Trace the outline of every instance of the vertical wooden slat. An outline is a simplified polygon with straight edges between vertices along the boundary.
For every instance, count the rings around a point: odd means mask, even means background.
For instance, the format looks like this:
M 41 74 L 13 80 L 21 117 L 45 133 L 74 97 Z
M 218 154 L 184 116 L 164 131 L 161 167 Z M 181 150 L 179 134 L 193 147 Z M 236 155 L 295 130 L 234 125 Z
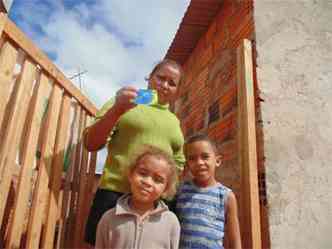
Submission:
M 40 237 L 42 224 L 42 218 L 45 211 L 49 193 L 48 188 L 51 170 L 52 158 L 54 149 L 57 127 L 58 119 L 61 105 L 62 95 L 62 89 L 58 85 L 54 85 L 51 96 L 47 113 L 46 125 L 45 128 L 46 130 L 42 145 L 40 163 L 39 163 L 37 183 L 35 188 L 33 200 L 32 205 L 32 210 L 28 228 L 27 241 L 26 248 L 38 248 L 39 246 Z
M 86 191 L 87 201 L 87 208 L 86 215 L 88 215 L 95 193 L 99 185 L 99 178 L 95 173 L 97 161 L 97 152 L 93 152 L 90 157 L 89 170 L 88 183 Z
M 65 148 L 69 125 L 69 113 L 70 109 L 71 99 L 68 95 L 64 95 L 63 101 L 61 109 L 61 113 L 58 127 L 56 144 L 54 152 L 54 158 L 52 168 L 52 177 L 50 181 L 50 190 L 49 203 L 48 207 L 46 211 L 47 212 L 45 229 L 45 233 L 42 242 L 42 248 L 50 248 L 50 245 L 53 245 L 54 241 L 54 236 L 56 221 L 58 220 L 59 204 L 59 194 L 62 180 L 62 176 L 64 156 Z
M 86 115 L 83 109 L 81 108 L 80 114 L 78 134 L 76 146 L 75 151 L 75 168 L 73 177 L 72 182 L 72 195 L 70 204 L 69 221 L 69 228 L 67 228 L 71 231 L 74 231 L 76 226 L 75 226 L 78 218 L 77 213 L 78 215 L 79 184 L 80 180 L 82 157 L 82 143 L 81 139 L 83 132 L 84 126 L 85 128 Z M 68 245 L 71 247 L 75 247 L 76 240 L 75 236 L 71 236 L 68 241 Z
M 243 248 L 250 248 L 261 249 L 260 209 L 259 203 L 257 163 L 256 138 L 255 106 L 253 76 L 252 49 L 250 40 L 245 39 L 240 45 L 237 50 L 237 69 L 238 91 L 238 135 L 239 157 L 239 161 L 241 169 L 241 205 L 242 219 L 241 223 L 243 244 Z
M 95 173 L 97 157 L 97 152 L 90 152 L 90 158 L 88 167 L 87 184 L 85 192 L 85 196 L 89 199 L 92 194 L 93 190 L 93 182 L 95 177 Z M 88 125 L 86 126 L 90 126 L 92 123 L 94 119 L 93 117 L 89 116 L 88 119 Z M 89 205 L 87 205 L 87 212 L 89 208 Z
M 63 226 L 61 231 L 59 240 L 61 240 L 59 244 L 60 248 L 68 248 L 68 243 L 66 239 L 68 238 L 68 233 L 65 231 L 70 231 L 69 227 L 71 202 L 71 198 L 73 198 L 74 194 L 72 186 L 72 180 L 74 175 L 75 167 L 75 152 L 77 144 L 78 136 L 78 131 L 80 116 L 80 109 L 77 103 L 73 103 L 73 120 L 71 126 L 69 139 L 67 149 L 71 148 L 70 159 L 70 164 L 66 173 L 65 179 L 65 183 L 63 193 L 62 216 L 60 222 L 62 222 Z
M 95 173 L 97 158 L 97 152 L 92 152 L 94 153 L 90 153 L 90 158 L 89 162 L 88 173 L 86 183 L 85 194 L 86 198 L 85 207 L 85 216 L 84 214 L 85 219 L 84 228 L 85 228 L 86 219 L 87 219 L 90 209 L 91 203 L 95 193 L 95 182 L 96 176 L 95 178 Z M 88 126 L 92 123 L 93 119 L 91 116 L 90 116 L 88 120 Z
M 14 90 L 12 104 L 10 112 L 9 110 L 8 125 L 6 131 L 2 139 L 2 147 L 0 155 L 0 169 L 3 169 L 0 185 L 0 223 L 1 225 L 5 206 L 12 177 L 12 173 L 16 165 L 15 161 L 19 143 L 28 106 L 28 103 L 35 75 L 36 68 L 31 62 L 27 60 L 24 64 L 23 72 L 17 86 Z
M 2 35 L 2 33 L 5 25 L 7 21 L 7 15 L 3 13 L 0 13 L 0 38 Z
M 0 51 L 0 129 L 3 125 L 3 120 L 5 113 L 6 106 L 9 99 L 11 90 L 14 83 L 13 78 L 13 73 L 18 53 L 15 47 L 10 44 L 9 42 L 5 42 L 3 46 Z M 0 138 L 2 142 L 2 136 L 0 133 Z M 0 169 L 0 178 L 1 176 L 1 167 Z M 0 144 L 0 149 L 2 146 L 2 144 Z
M 73 171 L 71 175 L 72 176 L 70 181 L 71 189 L 71 194 L 70 198 L 68 214 L 67 227 L 66 226 L 67 231 L 74 231 L 75 227 L 77 209 L 78 185 L 80 168 L 81 156 L 80 158 L 81 149 L 81 145 L 79 140 L 80 138 L 82 125 L 83 115 L 83 111 L 81 107 L 79 105 L 78 119 L 79 121 L 76 135 L 72 149 L 72 165 Z M 73 244 L 74 238 L 72 234 L 66 233 L 66 245 L 68 248 L 72 248 Z
M 85 128 L 90 120 L 89 121 L 85 112 L 84 114 L 85 119 L 83 122 L 84 126 L 82 128 L 82 132 L 80 138 L 80 146 L 82 149 L 82 158 L 79 178 L 78 195 L 77 207 L 76 222 L 74 236 L 74 243 L 73 247 L 76 248 L 80 248 L 84 238 L 83 239 L 85 220 L 85 206 L 87 198 L 86 199 L 85 192 L 87 184 L 88 172 L 87 173 L 88 167 L 89 153 L 84 147 L 82 141 L 82 136 L 84 128 Z
M 62 230 L 64 226 L 62 225 L 64 225 L 62 217 L 62 209 L 63 203 L 64 197 L 63 199 L 64 191 L 65 190 L 61 189 L 59 195 L 58 212 L 58 216 L 57 214 L 58 220 L 58 224 L 56 232 L 57 232 L 57 235 L 55 243 L 55 249 L 60 249 L 61 243 L 61 236 Z
M 27 210 L 29 197 L 31 190 L 31 185 L 33 173 L 33 166 L 35 158 L 38 140 L 38 137 L 41 125 L 41 121 L 44 107 L 44 102 L 50 87 L 47 77 L 42 73 L 40 80 L 37 90 L 33 97 L 31 112 L 31 122 L 28 126 L 26 133 L 26 142 L 24 142 L 25 145 L 23 149 L 22 166 L 19 178 L 15 203 L 14 205 L 12 226 L 7 240 L 7 248 L 18 248 L 20 245 L 21 236 L 25 217 L 24 216 Z

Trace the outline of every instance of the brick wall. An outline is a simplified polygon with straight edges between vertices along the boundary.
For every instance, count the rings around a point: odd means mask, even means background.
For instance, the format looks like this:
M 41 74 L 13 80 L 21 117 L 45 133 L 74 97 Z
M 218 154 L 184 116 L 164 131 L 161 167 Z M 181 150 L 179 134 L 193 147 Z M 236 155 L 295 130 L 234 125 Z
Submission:
M 243 1 L 225 0 L 220 11 L 206 33 L 202 36 L 193 52 L 185 63 L 184 67 L 186 74 L 185 82 L 181 87 L 179 93 L 179 97 L 175 106 L 175 110 L 182 122 L 182 126 L 185 136 L 188 136 L 195 132 L 207 132 L 210 137 L 217 141 L 220 147 L 220 151 L 224 157 L 224 165 L 218 172 L 218 179 L 234 189 L 237 194 L 239 193 L 239 169 L 237 159 L 237 145 L 236 140 L 237 120 L 237 103 L 236 66 L 236 49 L 240 41 L 244 38 L 252 39 L 254 35 L 254 30 L 252 10 L 252 1 Z
M 246 38 L 254 42 L 253 1 L 231 0 L 224 0 L 223 6 L 210 26 L 207 32 L 201 37 L 194 50 L 184 65 L 186 76 L 184 83 L 180 88 L 178 98 L 175 105 L 175 111 L 182 122 L 182 126 L 185 136 L 187 137 L 196 132 L 202 132 L 207 133 L 210 137 L 216 141 L 219 146 L 220 152 L 223 156 L 223 165 L 217 172 L 217 177 L 219 181 L 232 188 L 240 201 L 240 168 L 238 163 L 237 126 L 237 96 L 236 67 L 236 49 L 242 39 Z M 263 216 L 262 222 L 263 248 L 268 247 L 268 230 L 265 193 L 265 186 L 262 135 L 260 123 L 260 111 L 258 94 L 256 94 L 257 126 L 257 136 L 260 184 L 261 212 Z M 258 91 L 256 77 L 254 71 L 255 90 Z

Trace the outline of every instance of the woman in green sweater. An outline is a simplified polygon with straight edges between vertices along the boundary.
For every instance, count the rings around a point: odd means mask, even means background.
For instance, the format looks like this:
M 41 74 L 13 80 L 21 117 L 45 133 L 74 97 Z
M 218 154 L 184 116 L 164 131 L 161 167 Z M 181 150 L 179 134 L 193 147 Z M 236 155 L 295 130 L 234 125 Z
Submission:
M 97 191 L 91 208 L 86 227 L 85 236 L 85 241 L 92 245 L 95 245 L 96 228 L 99 221 L 103 214 L 108 210 L 114 207 L 118 198 L 123 194 L 129 192 L 129 184 L 126 176 L 131 158 L 140 148 L 143 144 L 155 146 L 172 155 L 177 164 L 179 173 L 183 170 L 184 158 L 182 149 L 184 140 L 179 121 L 175 115 L 169 111 L 169 103 L 173 101 L 176 95 L 178 87 L 183 77 L 183 72 L 181 66 L 173 60 L 165 59 L 156 65 L 150 74 L 148 80 L 148 87 L 157 93 L 158 101 L 149 105 L 138 105 L 134 104 L 134 100 L 137 96 L 137 89 L 131 86 L 123 87 L 117 92 L 116 97 L 107 102 L 96 115 L 96 122 L 85 130 L 84 137 L 84 144 L 89 151 L 95 151 L 107 144 L 108 154 L 98 190 Z

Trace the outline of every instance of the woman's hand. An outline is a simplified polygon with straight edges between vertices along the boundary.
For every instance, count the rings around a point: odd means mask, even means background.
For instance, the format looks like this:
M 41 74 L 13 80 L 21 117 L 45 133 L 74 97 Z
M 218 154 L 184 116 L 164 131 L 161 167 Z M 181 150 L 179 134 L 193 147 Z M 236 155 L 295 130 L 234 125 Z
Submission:
M 136 106 L 136 105 L 134 102 L 134 100 L 137 96 L 137 91 L 138 91 L 135 87 L 129 86 L 127 86 L 122 88 L 116 93 L 116 97 L 115 102 L 113 108 L 117 110 L 120 114 L 122 114 L 126 112 Z
M 100 120 L 97 121 L 94 125 L 90 126 L 84 136 L 84 143 L 86 147 L 89 151 L 95 151 L 99 149 L 106 144 L 107 138 L 121 116 L 123 114 L 132 108 L 136 106 L 136 105 L 133 101 L 137 94 L 137 89 L 133 87 L 128 86 L 122 88 L 117 92 L 114 104 L 113 105 Z

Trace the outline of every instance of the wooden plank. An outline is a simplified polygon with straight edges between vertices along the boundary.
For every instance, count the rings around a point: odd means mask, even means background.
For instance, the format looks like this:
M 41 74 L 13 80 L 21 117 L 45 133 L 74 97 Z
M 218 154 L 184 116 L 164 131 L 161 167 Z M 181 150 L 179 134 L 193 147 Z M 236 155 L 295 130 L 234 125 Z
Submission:
M 85 193 L 86 199 L 86 208 L 85 212 L 86 216 L 85 217 L 87 218 L 89 213 L 92 202 L 93 199 L 96 191 L 95 180 L 95 172 L 97 160 L 97 152 L 92 152 L 94 153 L 90 153 L 89 168 L 87 180 L 87 185 Z
M 2 33 L 8 18 L 7 19 L 7 15 L 3 13 L 0 12 L 0 38 L 2 35 Z
M 32 210 L 28 228 L 27 241 L 26 248 L 39 248 L 40 237 L 41 233 L 42 223 L 43 222 L 42 218 L 45 211 L 49 193 L 48 188 L 51 171 L 51 167 L 53 156 L 58 121 L 62 98 L 62 89 L 56 83 L 53 87 L 52 93 L 50 98 L 49 107 L 47 113 L 45 129 L 46 131 L 44 135 L 41 151 L 41 156 L 39 164 L 37 181 L 34 193 L 31 210 Z
M 13 73 L 18 53 L 15 47 L 13 46 L 8 42 L 6 42 L 1 49 L 0 54 L 0 128 L 4 127 L 3 120 L 5 115 L 5 111 L 7 104 L 8 101 L 10 97 L 10 93 L 13 85 L 14 85 L 13 78 Z M 3 136 L 0 133 L 0 140 L 2 141 L 1 137 Z M 1 172 L 1 167 L 0 169 L 0 174 Z M 1 144 L 0 147 L 2 147 Z
M 90 119 L 87 118 L 86 113 L 85 114 L 85 119 L 83 122 L 84 126 L 82 128 L 82 132 L 80 138 L 80 142 L 82 150 L 82 157 L 80 173 L 79 178 L 78 194 L 77 209 L 76 222 L 74 234 L 74 242 L 73 247 L 76 248 L 80 248 L 84 239 L 83 237 L 85 224 L 86 214 L 86 201 L 87 201 L 85 193 L 87 185 L 88 173 L 88 168 L 89 152 L 84 148 L 83 143 L 82 137 L 84 128 L 88 126 L 90 123 Z
M 63 199 L 62 212 L 62 216 L 63 228 L 62 228 L 59 240 L 60 240 L 60 248 L 69 248 L 67 238 L 68 240 L 68 233 L 65 231 L 70 231 L 69 227 L 71 206 L 71 199 L 74 198 L 74 191 L 72 187 L 72 181 L 74 176 L 75 166 L 75 162 L 76 158 L 75 153 L 77 143 L 78 135 L 78 130 L 80 118 L 80 112 L 81 110 L 78 104 L 74 102 L 73 105 L 73 119 L 71 124 L 70 135 L 68 143 L 67 148 L 71 148 L 70 159 L 70 164 L 68 169 L 66 173 L 65 180 Z
M 78 221 L 79 203 L 79 197 L 80 175 L 82 174 L 81 170 L 82 162 L 82 158 L 81 158 L 83 146 L 81 138 L 82 138 L 83 131 L 85 127 L 86 118 L 86 114 L 81 108 L 77 141 L 75 150 L 75 154 L 74 173 L 72 181 L 72 196 L 70 205 L 69 220 L 69 231 L 74 231 L 76 227 L 76 222 Z M 68 241 L 68 245 L 71 247 L 75 247 L 76 242 L 77 238 L 71 236 Z
M 55 79 L 56 83 L 61 85 L 68 93 L 70 95 L 74 97 L 91 115 L 95 116 L 97 111 L 96 107 L 92 104 L 88 98 L 83 95 L 80 91 L 71 81 L 66 78 L 63 74 L 51 61 L 40 49 L 36 47 L 32 41 L 27 37 L 25 35 L 12 21 L 8 19 L 4 28 L 4 33 L 12 40 L 30 56 L 42 67 L 42 69 L 46 71 L 51 77 Z
M 62 208 L 61 208 L 63 204 L 63 196 L 64 192 L 62 188 L 59 195 L 58 214 L 58 224 L 56 232 L 57 234 L 55 245 L 55 249 L 60 249 L 61 247 L 61 234 L 64 227 L 64 223 L 62 217 Z
M 3 218 L 3 222 L 1 223 L 0 230 L 0 248 L 5 248 L 5 242 L 8 234 L 9 228 L 10 222 L 11 224 L 12 211 L 14 203 L 15 197 L 15 180 L 13 180 L 10 185 L 10 188 L 9 193 L 7 199 L 6 205 Z
M 95 171 L 97 159 L 97 152 L 92 152 L 94 153 L 90 153 L 89 168 L 89 170 L 87 178 L 85 193 L 86 199 L 84 206 L 84 222 L 82 228 L 82 234 L 84 235 L 86 223 L 90 210 L 95 193 L 99 185 L 99 179 L 96 183 L 96 176 Z
M 50 184 L 50 191 L 49 204 L 47 210 L 47 215 L 46 220 L 45 231 L 44 236 L 42 240 L 42 248 L 47 248 L 54 243 L 54 237 L 56 221 L 58 220 L 59 204 L 59 197 L 60 189 L 62 181 L 62 175 L 65 149 L 66 141 L 68 133 L 69 125 L 69 119 L 71 99 L 68 95 L 65 95 L 62 104 L 61 109 L 61 113 L 59 123 L 57 130 L 57 138 L 54 152 L 54 156 L 52 168 L 52 176 Z
M 238 98 L 238 134 L 239 156 L 239 161 L 241 169 L 241 216 L 243 248 L 250 248 L 261 249 L 261 235 L 260 212 L 259 200 L 258 177 L 257 169 L 258 167 L 257 161 L 255 107 L 253 80 L 253 74 L 252 51 L 251 42 L 245 39 L 241 43 L 237 50 L 237 64 Z
M 16 165 L 15 161 L 22 132 L 25 118 L 26 116 L 30 94 L 35 76 L 36 68 L 31 62 L 27 60 L 24 64 L 22 76 L 20 80 L 18 81 L 17 86 L 13 91 L 13 96 L 9 112 L 7 123 L 8 125 L 1 142 L 3 143 L 1 148 L 0 157 L 0 171 L 2 168 L 2 172 L 0 184 L 0 223 L 1 225 L 5 206 L 12 177 L 13 172 Z
M 60 219 L 59 224 L 60 222 L 61 229 L 58 238 L 57 244 L 57 248 L 64 248 L 65 244 L 65 237 L 66 225 L 68 213 L 68 204 L 70 200 L 71 189 L 70 186 L 70 179 L 72 178 L 73 170 L 73 169 L 70 164 L 64 173 L 63 172 L 63 177 L 62 177 L 64 180 L 62 188 L 62 203 Z M 73 141 L 74 132 L 76 131 L 75 126 L 76 122 L 75 122 L 77 115 L 77 106 L 78 106 L 76 102 L 72 102 L 71 109 L 71 113 L 73 114 L 71 118 L 71 121 L 68 140 L 66 146 L 66 153 L 68 153 L 69 162 L 71 161 L 70 158 L 72 153 L 68 152 L 69 151 Z
M 90 154 L 89 167 L 88 171 L 87 184 L 85 196 L 88 198 L 87 201 L 87 209 L 86 214 L 88 215 L 91 203 L 95 193 L 94 185 L 95 177 L 95 173 L 97 161 L 97 152 L 91 152 Z M 89 122 L 93 122 L 93 117 L 89 117 Z
M 27 128 L 26 133 L 26 142 L 24 142 L 22 161 L 22 164 L 14 207 L 13 214 L 13 219 L 12 224 L 9 235 L 7 241 L 7 248 L 19 248 L 20 244 L 23 226 L 22 225 L 24 222 L 25 216 L 29 203 L 29 198 L 31 190 L 31 185 L 33 173 L 33 167 L 37 148 L 39 132 L 40 130 L 42 117 L 44 109 L 44 105 L 45 99 L 49 90 L 50 86 L 48 78 L 42 73 L 40 80 L 36 93 L 33 97 L 31 112 L 31 121 Z
M 72 155 L 72 159 L 71 166 L 73 170 L 72 177 L 70 181 L 71 189 L 71 193 L 69 205 L 67 227 L 66 226 L 67 231 L 73 231 L 75 228 L 76 216 L 77 210 L 78 190 L 78 186 L 80 170 L 80 165 L 81 159 L 80 157 L 81 145 L 79 142 L 80 134 L 81 134 L 83 115 L 83 111 L 80 107 L 79 110 L 79 114 L 77 118 L 79 120 L 77 128 L 77 132 L 74 139 L 72 150 L 73 154 Z M 68 236 L 69 234 L 67 233 L 66 241 L 66 245 L 68 248 L 72 248 L 74 240 L 73 236 Z

